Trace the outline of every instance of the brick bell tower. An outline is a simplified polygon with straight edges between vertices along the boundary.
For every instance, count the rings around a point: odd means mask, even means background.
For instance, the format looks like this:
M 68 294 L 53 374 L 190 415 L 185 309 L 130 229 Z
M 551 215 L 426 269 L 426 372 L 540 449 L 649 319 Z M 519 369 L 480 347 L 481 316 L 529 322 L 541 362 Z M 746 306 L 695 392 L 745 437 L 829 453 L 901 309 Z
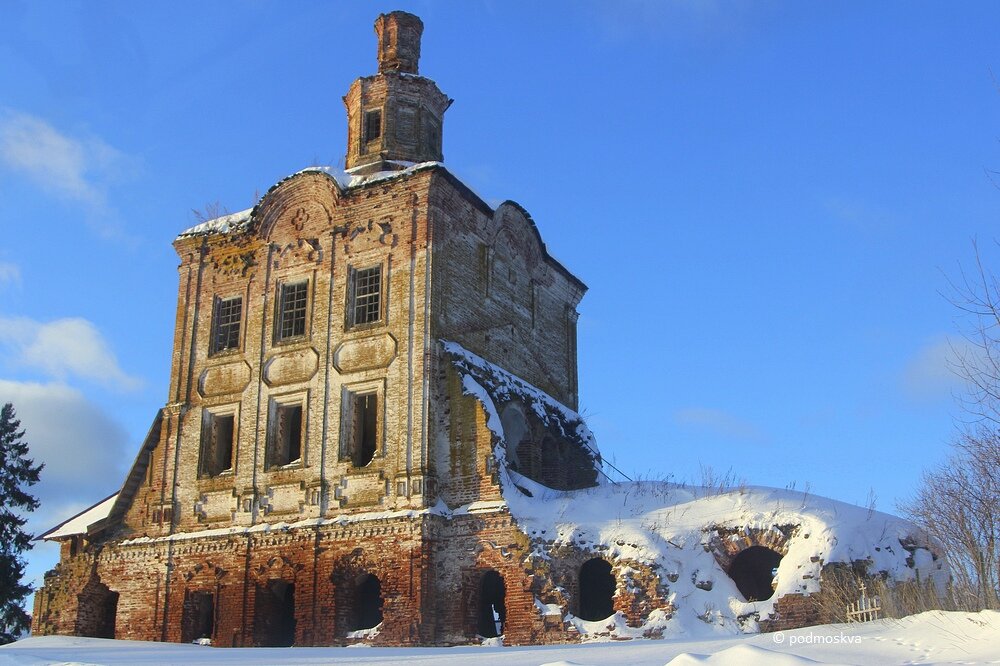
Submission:
M 417 74 L 423 23 L 417 16 L 400 11 L 379 15 L 375 23 L 375 31 L 378 37 L 378 74 L 355 80 L 344 99 L 348 117 L 346 168 L 354 173 L 361 174 L 404 169 L 410 163 L 443 161 L 442 144 L 443 115 L 453 101 L 441 92 L 433 81 Z

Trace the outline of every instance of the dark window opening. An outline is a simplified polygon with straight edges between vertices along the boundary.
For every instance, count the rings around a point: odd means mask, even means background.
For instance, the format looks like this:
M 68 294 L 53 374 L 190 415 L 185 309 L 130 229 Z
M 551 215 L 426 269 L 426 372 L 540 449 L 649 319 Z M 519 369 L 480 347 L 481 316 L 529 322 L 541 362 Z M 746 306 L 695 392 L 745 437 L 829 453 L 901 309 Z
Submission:
M 589 621 L 602 620 L 614 614 L 613 599 L 616 589 L 616 584 L 610 563 L 600 558 L 594 558 L 584 563 L 580 570 L 579 579 L 579 618 Z
M 276 333 L 277 340 L 281 341 L 305 335 L 306 329 L 306 315 L 308 288 L 308 281 L 296 282 L 298 283 L 282 284 L 279 291 L 278 317 Z
M 294 644 L 296 629 L 295 606 L 295 584 L 281 580 L 273 580 L 266 583 L 257 585 L 255 608 L 255 644 L 260 647 L 289 647 Z
M 370 463 L 374 457 L 378 446 L 378 398 L 376 393 L 359 394 L 349 393 L 348 401 L 349 405 L 350 430 L 348 434 L 348 448 L 347 455 L 354 467 L 362 467 Z
M 231 414 L 227 415 L 217 415 L 209 412 L 205 412 L 202 435 L 201 452 L 200 474 L 204 476 L 215 476 L 232 469 L 235 431 L 235 416 Z
M 117 611 L 119 599 L 119 593 L 111 590 L 95 577 L 90 580 L 78 596 L 78 607 L 75 631 L 77 635 L 87 637 L 115 639 Z
M 366 111 L 364 118 L 365 120 L 364 133 L 365 141 L 370 142 L 378 139 L 381 135 L 381 110 Z
M 213 594 L 205 591 L 192 591 L 188 590 L 185 595 L 182 612 L 182 642 L 189 643 L 203 639 L 212 639 L 214 635 L 214 627 L 215 623 Z
M 371 574 L 363 574 L 357 585 L 355 599 L 355 615 L 352 630 L 372 629 L 383 621 L 383 600 L 381 590 L 381 584 L 378 578 Z
M 477 619 L 478 629 L 478 634 L 485 638 L 497 637 L 502 635 L 506 617 L 505 602 L 505 585 L 502 577 L 498 572 L 491 570 L 484 574 L 481 581 Z
M 747 601 L 763 601 L 771 598 L 774 594 L 773 581 L 782 558 L 780 554 L 769 548 L 761 546 L 753 546 L 740 552 L 733 560 L 727 572 Z
M 302 424 L 302 405 L 275 405 L 272 425 L 270 434 L 271 438 L 269 462 L 269 467 L 288 465 L 301 459 L 303 429 Z
M 230 349 L 238 349 L 240 344 L 240 329 L 242 313 L 242 296 L 224 299 L 216 298 L 213 317 L 213 328 L 211 352 L 216 353 Z
M 381 266 L 354 271 L 352 275 L 352 285 L 350 309 L 352 326 L 374 323 L 381 319 Z

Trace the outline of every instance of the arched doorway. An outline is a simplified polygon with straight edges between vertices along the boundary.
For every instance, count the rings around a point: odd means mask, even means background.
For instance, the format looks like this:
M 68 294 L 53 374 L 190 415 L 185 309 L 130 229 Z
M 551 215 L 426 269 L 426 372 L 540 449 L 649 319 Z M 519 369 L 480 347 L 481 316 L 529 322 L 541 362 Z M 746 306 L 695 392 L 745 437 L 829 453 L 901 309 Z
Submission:
M 506 617 L 505 600 L 505 586 L 503 578 L 499 573 L 493 570 L 489 570 L 484 573 L 481 579 L 479 593 L 479 601 L 477 615 L 477 633 L 484 638 L 490 638 L 502 635 Z
M 117 610 L 119 599 L 119 593 L 111 590 L 94 575 L 78 596 L 78 610 L 75 630 L 77 635 L 89 637 L 115 639 Z
M 729 566 L 727 573 L 735 583 L 741 594 L 749 601 L 761 601 L 770 599 L 774 592 L 773 581 L 782 558 L 781 554 L 769 548 L 762 546 L 753 546 L 738 553 Z
M 612 572 L 611 564 L 602 558 L 593 558 L 584 563 L 580 570 L 579 579 L 579 618 L 590 621 L 602 620 L 614 614 L 613 599 L 616 589 L 616 582 Z
M 355 590 L 354 621 L 351 630 L 353 631 L 373 628 L 382 622 L 383 616 L 382 610 L 383 606 L 383 600 L 380 580 L 373 574 L 365 573 L 358 578 Z

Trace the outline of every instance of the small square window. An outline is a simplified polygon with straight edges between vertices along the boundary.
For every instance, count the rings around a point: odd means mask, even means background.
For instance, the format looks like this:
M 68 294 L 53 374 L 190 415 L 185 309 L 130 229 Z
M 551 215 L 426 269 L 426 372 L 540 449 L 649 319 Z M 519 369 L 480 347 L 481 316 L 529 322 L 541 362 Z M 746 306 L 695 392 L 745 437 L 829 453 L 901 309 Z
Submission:
M 268 437 L 267 467 L 278 467 L 290 464 L 301 460 L 303 433 L 302 404 L 279 404 L 275 403 L 272 407 L 271 420 Z
M 375 392 L 367 393 L 346 392 L 345 411 L 346 426 L 341 457 L 350 460 L 353 467 L 364 467 L 372 461 L 378 448 L 378 397 Z
M 364 134 L 365 142 L 369 142 L 377 140 L 381 135 L 381 110 L 373 110 L 365 113 L 364 117 L 365 121 Z
M 370 268 L 352 271 L 351 276 L 350 300 L 349 307 L 350 325 L 355 326 L 378 322 L 381 318 L 381 265 Z
M 199 473 L 203 476 L 214 477 L 224 472 L 232 470 L 235 438 L 235 414 L 215 414 L 206 410 L 203 414 L 203 422 L 200 457 Z
M 231 298 L 216 298 L 214 304 L 211 350 L 212 354 L 231 349 L 238 349 L 240 345 L 240 330 L 242 314 L 242 297 L 233 297 Z
M 278 313 L 276 325 L 276 338 L 278 342 L 306 335 L 306 319 L 308 292 L 308 280 L 294 283 L 282 283 L 279 288 Z

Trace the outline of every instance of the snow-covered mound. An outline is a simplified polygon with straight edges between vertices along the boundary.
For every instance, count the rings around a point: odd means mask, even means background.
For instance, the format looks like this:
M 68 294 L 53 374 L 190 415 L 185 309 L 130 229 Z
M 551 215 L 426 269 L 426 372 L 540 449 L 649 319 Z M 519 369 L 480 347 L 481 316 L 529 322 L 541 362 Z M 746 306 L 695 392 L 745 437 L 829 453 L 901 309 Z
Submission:
M 580 416 L 533 386 L 454 343 L 441 342 L 462 377 L 463 391 L 480 401 L 494 439 L 494 454 L 507 507 L 519 526 L 533 541 L 535 558 L 551 559 L 554 551 L 588 551 L 615 564 L 617 584 L 625 583 L 628 592 L 642 597 L 640 577 L 654 575 L 663 598 L 644 614 L 641 627 L 627 626 L 621 613 L 607 622 L 585 622 L 572 616 L 566 617 L 586 639 L 655 636 L 701 635 L 720 631 L 726 633 L 758 630 L 757 621 L 771 618 L 783 597 L 819 593 L 824 567 L 838 562 L 866 575 L 882 577 L 892 582 L 929 581 L 944 585 L 949 574 L 944 562 L 933 554 L 926 536 L 913 524 L 895 516 L 798 491 L 747 486 L 720 491 L 658 481 L 614 482 L 603 471 L 594 477 L 598 485 L 580 490 L 554 490 L 518 472 L 509 462 L 511 453 L 500 412 L 512 399 L 520 402 L 561 437 L 582 447 L 598 467 L 603 464 L 594 438 Z M 755 547 L 769 550 L 777 566 L 762 573 L 772 588 L 749 602 L 732 577 L 740 553 Z M 546 616 L 557 612 L 550 598 L 537 602 Z M 645 574 L 632 568 L 640 564 L 647 568 Z
M 508 472 L 507 505 L 523 531 L 538 542 L 539 555 L 564 544 L 593 550 L 606 557 L 650 564 L 667 582 L 677 612 L 664 626 L 667 635 L 681 635 L 709 624 L 735 631 L 746 630 L 732 621 L 755 612 L 762 619 L 769 617 L 777 600 L 789 593 L 812 593 L 820 591 L 820 573 L 824 564 L 866 562 L 868 572 L 882 574 L 896 582 L 947 578 L 947 569 L 920 541 L 920 533 L 911 523 L 887 514 L 800 492 L 759 487 L 744 487 L 723 492 L 663 482 L 632 482 L 601 485 L 587 490 L 556 492 L 513 472 Z M 784 551 L 774 582 L 774 597 L 765 601 L 746 602 L 718 561 L 718 549 L 726 539 L 741 541 L 748 537 L 767 540 Z M 530 497 L 518 491 L 517 486 L 529 490 Z

